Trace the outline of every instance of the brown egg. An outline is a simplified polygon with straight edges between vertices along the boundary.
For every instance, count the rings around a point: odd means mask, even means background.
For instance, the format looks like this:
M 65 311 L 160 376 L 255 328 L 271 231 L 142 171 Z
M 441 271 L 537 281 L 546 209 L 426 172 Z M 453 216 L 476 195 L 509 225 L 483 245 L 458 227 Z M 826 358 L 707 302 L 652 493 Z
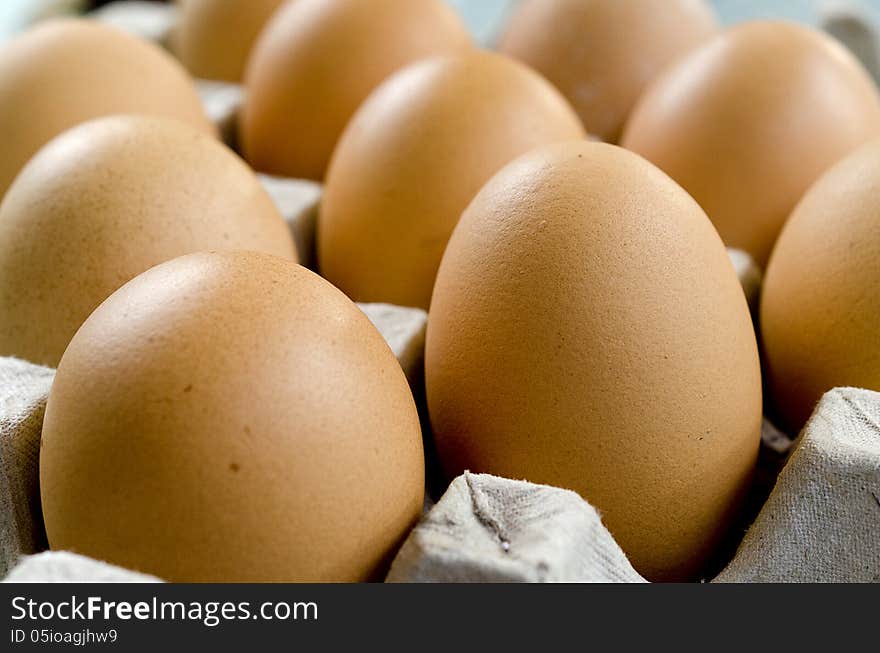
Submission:
M 573 109 L 550 84 L 522 64 L 496 54 L 474 51 L 467 55 L 421 61 L 396 74 L 375 92 L 352 119 L 336 150 L 328 175 L 318 226 L 318 254 L 321 273 L 355 300 L 428 308 L 437 268 L 447 242 L 463 210 L 487 180 L 511 160 L 537 146 L 584 137 L 584 131 Z
M 875 141 L 861 148 L 828 171 L 808 192 L 792 214 L 775 246 L 766 275 L 761 307 L 761 328 L 769 386 L 776 405 L 792 433 L 796 433 L 809 417 L 821 396 L 833 388 L 850 386 L 880 391 L 880 192 L 880 142 Z
M 72 551 L 177 582 L 359 581 L 377 578 L 422 510 L 424 462 L 418 414 L 404 374 L 389 347 L 364 314 L 340 292 L 313 273 L 289 261 L 264 254 L 229 252 L 192 254 L 155 267 L 124 286 L 97 309 L 74 338 L 61 363 L 47 405 L 40 461 L 40 481 L 43 510 L 50 547 Z
M 93 21 L 69 19 L 49 22 L 30 31 L 0 47 L 0 136 L 4 148 L 0 163 L 0 199 L 6 191 L 19 171 L 40 147 L 65 130 L 87 120 L 112 114 L 139 113 L 177 118 L 208 134 L 215 135 L 215 129 L 206 116 L 194 86 L 182 67 L 157 46 Z
M 426 373 L 428 406 L 440 459 L 449 477 L 467 469 L 573 489 L 592 503 L 639 572 L 652 580 L 695 579 L 725 533 L 747 487 L 759 447 L 762 412 L 761 378 L 755 337 L 744 295 L 720 238 L 699 206 L 667 176 L 636 155 L 611 145 L 577 142 L 546 147 L 525 155 L 497 174 L 482 190 L 463 215 L 443 258 L 432 302 L 427 334 Z
M 102 118 L 79 126 L 54 139 L 29 162 L 0 204 L 0 355 L 16 356 L 40 364 L 56 366 L 70 339 L 89 314 L 116 289 L 151 266 L 184 254 L 207 249 L 243 249 L 263 251 L 295 260 L 296 255 L 290 231 L 252 171 L 227 147 L 180 122 L 156 117 L 123 116 Z
M 621 143 L 649 159 L 675 179 L 701 204 L 728 245 L 748 251 L 763 268 L 785 220 L 809 186 L 830 166 L 862 143 L 880 134 L 880 97 L 872 80 L 853 56 L 831 38 L 809 28 L 780 22 L 753 22 L 732 28 L 676 65 L 651 86 L 634 110 Z
M 472 47 L 472 41 L 457 15 L 441 0 L 296 0 L 278 11 L 266 27 L 254 48 L 245 77 L 247 97 L 241 116 L 242 143 L 246 158 L 260 171 L 284 176 L 322 180 L 335 145 L 347 122 L 371 91 L 396 70 L 425 57 L 462 52 Z
M 532 66 L 557 86 L 577 110 L 585 126 L 590 133 L 610 142 L 616 141 L 630 111 L 649 82 L 665 67 L 716 34 L 718 26 L 710 5 L 703 0 L 642 0 L 636 3 L 613 0 L 525 0 L 514 13 L 498 46 L 501 51 Z
M 178 0 L 179 16 L 172 41 L 174 52 L 191 73 L 197 77 L 232 82 L 240 82 L 252 47 L 264 26 L 277 8 L 282 4 L 282 0 Z

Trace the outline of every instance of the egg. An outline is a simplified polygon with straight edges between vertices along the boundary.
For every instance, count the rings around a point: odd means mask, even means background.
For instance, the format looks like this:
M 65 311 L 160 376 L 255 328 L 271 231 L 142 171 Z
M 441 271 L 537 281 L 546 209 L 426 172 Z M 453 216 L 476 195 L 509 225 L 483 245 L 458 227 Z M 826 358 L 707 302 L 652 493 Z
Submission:
M 757 345 L 746 301 L 724 247 L 707 216 L 687 193 L 646 160 L 610 144 L 572 142 L 543 147 L 518 159 L 494 176 L 465 211 L 442 259 L 429 316 L 426 350 L 426 385 L 429 414 L 439 458 L 449 478 L 466 469 L 576 490 L 594 506 L 637 570 L 651 580 L 690 580 L 697 577 L 725 534 L 748 487 L 758 451 L 762 418 L 762 389 Z
M 557 86 L 577 110 L 587 131 L 611 143 L 617 140 L 627 116 L 649 82 L 668 65 L 717 34 L 718 26 L 710 5 L 702 0 L 644 0 L 635 3 L 615 0 L 525 0 L 513 14 L 498 46 L 501 51 L 532 66 Z
M 174 52 L 190 72 L 197 77 L 230 82 L 242 82 L 245 66 L 253 45 L 267 21 L 281 4 L 283 0 L 178 0 L 179 16 L 172 40 Z
M 701 204 L 728 245 L 748 251 L 763 268 L 784 222 L 807 189 L 828 168 L 858 146 L 880 134 L 880 97 L 872 80 L 855 58 L 833 39 L 807 27 L 780 22 L 757 21 L 732 28 L 682 60 L 649 88 L 634 110 L 621 141 L 624 146 L 648 158 L 675 179 Z
M 241 140 L 246 158 L 260 171 L 281 176 L 322 180 L 335 145 L 347 122 L 372 90 L 396 70 L 425 57 L 462 52 L 472 47 L 472 41 L 460 19 L 442 0 L 297 0 L 287 4 L 272 17 L 254 47 L 245 74 L 247 97 L 241 115 Z
M 19 171 L 42 146 L 62 132 L 82 122 L 110 114 L 135 113 L 163 116 L 181 120 L 206 134 L 215 135 L 215 129 L 206 116 L 194 85 L 182 67 L 159 47 L 90 20 L 65 19 L 45 23 L 0 46 L 0 136 L 4 148 L 0 163 L 0 199 L 6 191 Z
M 116 116 L 93 120 L 69 130 L 45 146 L 26 166 L 0 204 L 0 356 L 12 356 L 55 367 L 71 338 L 90 313 L 121 285 L 152 266 L 184 254 L 207 249 L 242 249 L 263 251 L 295 260 L 296 254 L 290 231 L 252 171 L 232 152 L 212 138 L 176 120 L 144 116 Z
M 864 146 L 829 170 L 809 191 L 793 212 L 774 249 L 766 274 L 761 306 L 761 329 L 767 374 L 775 406 L 792 433 L 796 433 L 809 417 L 822 395 L 833 388 L 850 386 L 880 391 L 880 192 L 880 142 L 875 141 Z
M 447 241 L 464 209 L 486 181 L 507 163 L 537 146 L 584 137 L 583 127 L 573 109 L 548 82 L 520 63 L 497 54 L 475 50 L 466 55 L 428 59 L 398 72 L 371 95 L 349 124 L 335 152 L 328 174 L 318 226 L 318 256 L 321 273 L 355 300 L 428 308 L 436 272 Z
M 75 337 L 60 364 L 47 404 L 40 458 L 40 491 L 49 544 L 55 550 L 68 550 L 176 582 L 363 581 L 380 576 L 399 543 L 422 512 L 424 463 L 418 414 L 404 374 L 389 347 L 364 314 L 340 292 L 313 273 L 285 259 L 259 253 L 217 252 L 187 255 L 151 269 L 116 292 L 92 314 Z

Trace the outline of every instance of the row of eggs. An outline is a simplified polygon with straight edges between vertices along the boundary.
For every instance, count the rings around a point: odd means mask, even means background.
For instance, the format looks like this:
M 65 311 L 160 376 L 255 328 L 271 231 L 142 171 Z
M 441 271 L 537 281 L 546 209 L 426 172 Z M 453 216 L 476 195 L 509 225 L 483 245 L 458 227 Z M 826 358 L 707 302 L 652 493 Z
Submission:
M 761 313 L 764 360 L 777 410 L 793 429 L 802 425 L 822 391 L 836 385 L 880 386 L 879 229 L 874 202 L 880 146 L 870 144 L 821 177 L 839 158 L 880 134 L 880 98 L 865 72 L 838 44 L 803 27 L 771 22 L 741 25 L 719 34 L 702 3 L 525 2 L 500 47 L 544 74 L 502 55 L 473 49 L 453 13 L 436 0 L 293 0 L 277 10 L 257 39 L 244 72 L 248 94 L 241 121 L 244 158 L 257 170 L 326 180 L 318 228 L 320 278 L 298 266 L 291 236 L 249 167 L 216 140 L 182 68 L 155 47 L 83 20 L 48 24 L 18 38 L 0 53 L 0 130 L 8 151 L 0 167 L 0 353 L 60 367 L 47 410 L 41 461 L 42 498 L 49 543 L 173 580 L 357 580 L 376 577 L 421 511 L 425 467 L 418 415 L 405 378 L 381 338 L 349 299 L 430 307 L 425 381 L 434 443 L 448 477 L 466 468 L 573 488 L 594 503 L 638 570 L 652 579 L 694 578 L 722 538 L 748 485 L 757 450 L 762 411 L 761 370 L 751 317 L 721 241 L 745 248 L 763 263 L 773 248 Z M 680 61 L 660 72 L 635 63 L 662 59 L 653 47 Z M 628 148 L 587 142 L 586 130 Z M 619 49 L 636 34 L 640 50 Z

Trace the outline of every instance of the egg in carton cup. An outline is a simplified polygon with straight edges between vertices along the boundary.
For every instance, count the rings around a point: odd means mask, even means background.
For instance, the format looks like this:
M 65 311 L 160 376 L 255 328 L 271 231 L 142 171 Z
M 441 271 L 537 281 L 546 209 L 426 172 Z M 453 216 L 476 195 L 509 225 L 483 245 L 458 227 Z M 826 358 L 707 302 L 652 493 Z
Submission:
M 880 580 L 880 556 L 875 537 L 880 524 L 880 393 L 843 387 L 827 393 L 801 435 L 767 502 L 749 529 L 733 560 L 714 578 L 715 582 L 873 582 Z M 387 580 L 393 582 L 644 582 L 603 524 L 598 511 L 572 491 L 468 472 L 453 481 L 439 502 L 414 529 L 395 558 Z M 54 371 L 9 358 L 0 360 L 0 478 L 3 501 L 0 513 L 2 564 L 6 582 L 155 582 L 155 578 L 65 552 L 48 552 L 41 518 L 37 466 L 42 418 Z M 407 342 L 397 324 L 389 341 L 410 357 L 418 348 L 420 334 Z M 765 436 L 765 446 L 780 450 L 778 433 Z M 388 317 L 393 309 L 383 307 L 373 309 Z
M 880 393 L 841 387 L 826 394 L 799 439 L 762 510 L 749 528 L 733 559 L 710 581 L 721 583 L 847 583 L 880 581 L 880 549 L 876 541 L 880 518 Z M 603 524 L 599 512 L 573 492 L 485 475 L 466 473 L 453 481 L 447 493 L 411 534 L 394 561 L 388 582 L 644 582 Z
M 17 489 L 17 493 L 10 493 L 13 503 L 3 517 L 9 526 L 3 530 L 9 536 L 4 542 L 4 564 L 9 568 L 20 555 L 38 553 L 46 547 L 46 537 L 42 525 L 36 467 L 39 454 L 39 429 L 53 372 L 49 369 L 10 359 L 2 361 L 6 380 L 1 385 L 13 394 L 5 405 L 21 406 L 4 418 L 7 449 L 4 453 L 4 472 L 8 485 Z M 385 337 L 407 375 L 424 415 L 423 359 L 427 315 L 422 309 L 363 303 L 362 309 Z M 289 226 L 301 260 L 314 263 L 314 237 L 315 221 L 321 199 L 321 185 L 310 181 L 278 178 L 261 175 L 260 180 Z M 92 561 L 61 552 L 46 552 L 26 560 L 10 579 L 72 579 L 117 577 L 121 580 L 137 580 L 138 576 L 108 574 L 108 569 Z M 730 252 L 748 297 L 756 297 L 761 275 L 747 254 Z M 392 577 L 399 580 L 404 577 L 403 565 L 397 565 Z M 614 540 L 606 531 L 600 530 L 605 547 Z M 580 500 L 580 511 L 593 510 Z M 449 491 L 453 491 L 462 483 L 460 478 Z M 551 496 L 562 491 L 546 488 Z M 468 545 L 462 541 L 460 548 L 464 552 Z M 562 528 L 571 528 L 563 519 Z M 567 501 L 571 503 L 572 495 L 568 492 Z M 18 455 L 7 454 L 17 449 Z
M 565 490 L 467 472 L 455 479 L 438 503 L 412 532 L 392 566 L 388 581 L 463 581 L 486 580 L 643 582 L 605 526 L 596 510 L 577 495 Z M 761 512 L 733 560 L 716 579 L 727 582 L 804 580 L 821 581 L 876 580 L 879 566 L 876 548 L 865 534 L 865 524 L 874 529 L 863 489 L 876 481 L 877 449 L 869 431 L 877 424 L 877 395 L 866 391 L 839 388 L 825 397 Z M 34 446 L 39 446 L 39 425 L 53 371 L 5 358 L 0 369 L 7 373 L 16 398 L 8 403 L 19 408 L 0 416 L 4 434 L 3 471 L 16 505 L 3 513 L 10 537 L 3 540 L 4 562 L 45 548 L 36 479 Z M 422 310 L 384 305 L 362 305 L 362 309 L 384 335 L 405 371 L 421 404 L 426 313 Z M 314 266 L 314 230 L 323 188 L 316 182 L 261 176 L 261 181 L 291 228 L 302 262 Z M 8 580 L 148 579 L 64 552 L 46 552 L 25 559 Z M 226 142 L 235 147 L 240 143 L 237 128 L 244 95 L 240 85 L 203 82 L 199 87 L 206 109 Z M 793 440 L 765 421 L 761 444 L 766 483 L 773 486 L 779 467 L 784 463 Z M 746 253 L 728 250 L 753 314 L 759 292 L 761 272 Z M 822 564 L 804 564 L 810 550 L 819 551 Z M 25 454 L 7 455 L 7 442 L 14 442 Z M 27 433 L 19 438 L 5 436 L 16 431 Z M 838 546 L 844 540 L 850 548 Z
M 392 580 L 437 580 L 491 578 L 545 579 L 639 579 L 591 506 L 570 492 L 490 477 L 467 475 L 456 480 L 423 525 L 412 534 L 390 576 Z M 10 491 L 7 495 L 11 500 L 4 508 L 4 567 L 12 568 L 20 556 L 39 553 L 47 546 L 42 524 L 37 473 L 42 418 L 54 371 L 13 359 L 2 360 L 3 408 L 3 476 Z M 452 500 L 465 488 L 483 487 L 490 492 L 496 483 L 504 501 L 492 508 L 499 510 L 505 505 L 518 512 L 525 503 L 516 497 L 537 494 L 544 506 L 564 505 L 566 510 L 541 510 L 539 515 L 517 515 L 517 523 L 529 544 L 523 546 L 519 532 L 511 532 L 502 548 L 517 542 L 513 555 L 537 545 L 535 553 L 524 553 L 526 560 L 531 555 L 548 555 L 539 551 L 548 544 L 531 543 L 538 533 L 573 532 L 571 539 L 549 538 L 558 561 L 540 574 L 506 571 L 500 575 L 492 558 L 465 562 L 474 533 L 456 533 L 457 542 L 445 534 L 446 547 L 453 540 L 455 556 L 446 555 L 442 572 L 434 559 L 436 552 L 423 541 L 435 522 L 445 523 L 443 515 L 451 509 L 460 510 L 479 504 Z M 424 412 L 423 381 L 425 330 L 428 316 L 422 309 L 366 304 L 360 306 L 387 341 L 402 366 Z M 10 580 L 76 580 L 93 578 L 138 581 L 143 577 L 98 565 L 93 561 L 61 552 L 45 552 L 28 559 L 11 575 Z M 299 219 L 313 219 L 319 200 L 319 188 L 312 183 L 276 181 L 283 188 L 289 182 L 288 192 L 271 193 L 281 214 L 288 217 L 295 234 Z M 748 296 L 756 294 L 758 272 L 744 254 L 731 252 Z M 589 557 L 592 571 L 576 574 L 564 565 L 566 557 Z M 767 429 L 774 436 L 766 442 L 782 455 L 788 441 L 782 435 Z M 588 548 L 572 547 L 572 542 L 584 542 L 582 530 L 592 534 Z M 305 239 L 300 247 L 314 247 L 314 243 Z M 605 560 L 606 567 L 596 567 L 596 560 Z M 547 514 L 555 520 L 555 524 L 546 524 Z M 549 562 L 544 560 L 538 567 L 543 571 Z M 426 558 L 414 563 L 413 556 Z
M 478 580 L 643 582 L 592 506 L 570 491 L 467 472 L 457 479 L 409 537 L 392 566 L 389 581 L 473 581 Z M 860 500 L 869 495 L 878 453 L 870 435 L 880 406 L 876 392 L 837 389 L 826 397 L 804 434 L 800 446 L 731 564 L 717 578 L 724 581 L 853 580 L 871 577 L 880 567 L 870 534 L 873 505 Z M 36 466 L 39 455 L 40 425 L 54 371 L 12 359 L 2 360 L 2 465 L 9 501 L 3 506 L 3 554 L 10 581 L 94 581 L 147 582 L 155 579 L 64 552 L 44 552 L 46 539 L 42 524 Z M 385 305 L 362 305 L 363 310 L 384 335 L 415 388 L 421 385 L 426 315 L 423 310 Z M 270 192 L 295 233 L 306 234 L 297 241 L 301 252 L 313 248 L 313 228 L 302 229 L 301 222 L 312 223 L 320 201 L 320 186 L 313 182 L 274 180 L 276 193 Z M 747 255 L 732 250 L 729 254 L 748 298 L 757 296 L 761 273 Z M 783 460 L 792 441 L 765 423 L 763 450 L 775 453 L 774 461 Z M 803 564 L 804 552 L 821 551 L 814 564 Z

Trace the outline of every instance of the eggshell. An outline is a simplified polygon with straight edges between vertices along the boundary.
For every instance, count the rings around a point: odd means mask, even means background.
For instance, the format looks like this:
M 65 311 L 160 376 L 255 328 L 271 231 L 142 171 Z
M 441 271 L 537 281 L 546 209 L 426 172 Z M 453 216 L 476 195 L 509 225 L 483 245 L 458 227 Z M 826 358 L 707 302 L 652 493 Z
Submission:
M 652 580 L 695 579 L 734 518 L 756 462 L 762 423 L 761 377 L 755 337 L 745 297 L 719 237 L 700 207 L 663 173 L 639 157 L 614 146 L 577 141 L 541 148 L 511 163 L 483 188 L 464 214 L 443 257 L 429 316 L 426 351 L 427 403 L 439 456 L 449 478 L 466 469 L 575 490 L 593 504 L 638 571 Z
M 880 97 L 871 78 L 851 54 L 833 39 L 809 28 L 780 22 L 760 21 L 734 27 L 684 59 L 649 88 L 634 110 L 622 140 L 624 146 L 648 158 L 675 179 L 703 206 L 728 246 L 747 250 L 763 268 L 785 220 L 810 185 L 828 168 L 858 146 L 880 134 Z
M 225 146 L 176 120 L 142 116 L 104 117 L 67 131 L 42 149 L 24 169 L 0 205 L 0 353 L 55 367 L 72 336 L 90 313 L 121 285 L 152 266 L 190 252 L 214 248 L 258 250 L 297 260 L 292 237 L 281 216 L 251 170 Z
M 177 0 L 180 8 L 178 21 L 172 39 L 172 49 L 181 61 L 192 74 L 201 78 L 232 82 L 242 82 L 246 63 L 253 45 L 266 23 L 281 4 L 283 0 Z
M 183 68 L 159 47 L 93 21 L 66 19 L 46 23 L 27 32 L 0 47 L 0 137 L 4 153 L 0 160 L 0 199 L 6 191 L 19 171 L 44 144 L 68 128 L 97 117 L 121 113 L 139 113 L 177 118 L 207 134 L 215 135 L 215 129 L 205 115 L 196 90 Z
M 318 257 L 321 273 L 357 301 L 389 303 L 427 309 L 437 269 L 447 242 L 463 210 L 490 177 L 511 160 L 538 146 L 585 136 L 578 118 L 563 97 L 547 82 L 522 64 L 490 52 L 474 51 L 464 56 L 435 58 L 414 64 L 392 76 L 366 101 L 346 129 L 331 163 L 318 224 Z
M 718 26 L 711 6 L 702 0 L 642 0 L 638 3 L 614 0 L 526 0 L 514 12 L 499 45 L 501 51 L 532 66 L 557 86 L 577 110 L 585 126 L 590 133 L 610 142 L 616 141 L 630 111 L 647 85 L 662 69 L 716 34 Z
M 761 306 L 761 326 L 766 368 L 774 402 L 792 432 L 796 433 L 808 418 L 824 393 L 836 387 L 850 386 L 880 391 L 880 192 L 880 142 L 876 141 L 864 146 L 828 171 L 810 190 L 796 208 L 777 242 L 767 270 Z
M 334 147 L 347 122 L 372 90 L 396 70 L 425 57 L 463 52 L 473 46 L 471 39 L 457 15 L 442 0 L 297 0 L 286 5 L 272 17 L 254 47 L 245 76 L 247 98 L 241 117 L 242 146 L 246 157 L 259 171 L 284 176 L 322 180 Z
M 48 400 L 40 460 L 41 495 L 50 547 L 68 550 L 172 581 L 359 581 L 377 578 L 422 510 L 425 467 L 418 416 L 406 379 L 394 355 L 364 314 L 338 291 L 315 274 L 287 260 L 258 253 L 195 253 L 153 268 L 116 292 L 90 316 L 65 353 Z
M 178 7 L 174 3 L 163 0 L 112 0 L 108 2 L 101 0 L 90 0 L 89 4 L 88 18 L 117 28 L 125 32 L 167 48 L 179 17 Z

